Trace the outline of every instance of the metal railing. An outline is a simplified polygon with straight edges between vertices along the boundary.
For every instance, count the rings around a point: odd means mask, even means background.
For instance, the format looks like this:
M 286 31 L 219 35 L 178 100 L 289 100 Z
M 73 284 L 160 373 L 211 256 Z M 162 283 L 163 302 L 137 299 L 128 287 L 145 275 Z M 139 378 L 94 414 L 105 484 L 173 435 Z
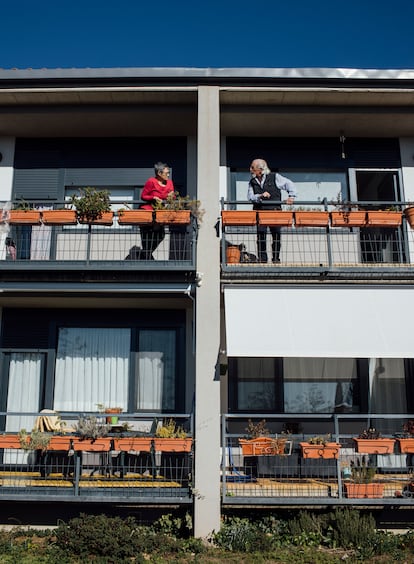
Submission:
M 222 418 L 222 457 L 221 464 L 222 486 L 222 500 L 223 504 L 330 505 L 414 505 L 414 445 L 407 448 L 404 443 L 403 424 L 414 417 L 414 415 L 388 414 L 286 414 L 282 415 L 246 414 L 233 415 L 225 414 Z M 270 432 L 268 449 L 259 444 L 256 450 L 243 451 L 240 439 L 246 438 L 246 428 L 248 420 L 259 421 L 265 419 Z M 363 430 L 374 426 L 382 438 L 373 447 L 374 453 L 365 444 L 361 446 L 356 439 Z M 300 445 L 317 436 L 336 446 L 326 458 L 321 446 L 317 447 L 316 454 L 310 454 L 310 449 Z M 369 468 L 372 474 L 369 481 L 379 490 L 371 497 L 367 484 L 362 483 L 362 490 L 356 498 L 351 486 L 362 481 L 360 467 Z M 285 434 L 284 429 L 294 428 L 294 433 Z M 298 420 L 305 430 L 297 430 Z M 276 451 L 271 441 L 279 447 Z
M 332 211 L 337 211 L 337 202 L 308 202 L 298 202 L 288 208 L 294 213 L 291 225 L 273 228 L 269 227 L 261 227 L 262 235 L 258 233 L 260 227 L 257 220 L 253 225 L 227 225 L 222 220 L 221 247 L 221 264 L 223 273 L 236 275 L 269 274 L 273 276 L 291 274 L 299 275 L 309 273 L 346 275 L 353 272 L 362 275 L 371 275 L 377 273 L 411 274 L 414 261 L 414 231 L 410 227 L 402 210 L 407 203 L 383 202 L 348 202 L 347 209 L 355 208 L 364 209 L 366 213 L 377 210 L 380 205 L 383 210 L 396 205 L 400 211 L 400 225 L 394 226 L 371 225 L 368 221 L 360 226 L 337 226 L 332 218 Z M 327 212 L 327 221 L 325 226 L 302 226 L 295 219 L 297 211 L 317 208 Z M 245 209 L 247 202 L 221 201 L 222 211 L 239 206 Z M 288 206 L 282 206 L 285 212 Z

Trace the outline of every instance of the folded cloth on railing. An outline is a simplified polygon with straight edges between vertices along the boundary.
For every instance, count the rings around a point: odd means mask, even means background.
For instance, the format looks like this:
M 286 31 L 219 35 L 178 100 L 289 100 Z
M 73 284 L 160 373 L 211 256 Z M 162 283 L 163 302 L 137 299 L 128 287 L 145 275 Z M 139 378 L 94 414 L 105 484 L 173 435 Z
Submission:
M 45 432 L 50 431 L 48 432 L 61 431 L 62 429 L 62 423 L 58 415 L 41 415 L 36 418 L 34 430 Z M 40 413 L 56 414 L 56 412 L 52 410 L 44 409 Z

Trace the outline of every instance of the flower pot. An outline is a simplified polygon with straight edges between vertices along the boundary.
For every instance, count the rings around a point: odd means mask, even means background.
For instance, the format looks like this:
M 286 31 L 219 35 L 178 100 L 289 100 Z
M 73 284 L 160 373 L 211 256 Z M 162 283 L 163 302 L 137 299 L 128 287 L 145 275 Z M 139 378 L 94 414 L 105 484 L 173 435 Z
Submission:
M 154 438 L 154 445 L 155 451 L 160 452 L 191 452 L 192 440 L 191 438 Z
M 286 439 L 274 439 L 270 437 L 259 437 L 251 439 L 239 439 L 239 443 L 242 449 L 243 456 L 277 455 L 284 454 L 286 442 Z
M 122 451 L 127 452 L 132 451 L 147 452 L 151 452 L 151 444 L 154 439 L 151 437 L 123 437 L 119 438 L 114 438 L 114 449 L 118 451 Z
M 405 217 L 411 228 L 414 228 L 414 206 L 410 206 L 405 209 L 404 212 Z
M 350 211 L 332 211 L 330 214 L 332 227 L 362 227 L 366 225 L 366 211 L 361 211 L 352 210 Z
M 300 445 L 302 453 L 302 457 L 305 458 L 320 459 L 318 458 L 327 459 L 338 459 L 341 445 L 338 443 L 326 443 L 325 445 L 321 444 L 313 444 L 306 442 L 301 442 Z
M 112 415 L 107 417 L 106 418 L 106 423 L 114 425 L 118 424 L 119 419 L 118 415 Z M 106 408 L 105 411 L 106 414 L 119 414 L 122 412 L 122 408 L 114 407 L 116 408 Z
M 258 215 L 258 225 L 273 227 L 271 226 L 286 226 L 284 227 L 292 226 L 293 222 L 293 211 L 277 210 L 269 210 L 267 211 L 259 211 L 257 215 Z
M 40 211 L 35 211 L 31 210 L 27 211 L 21 210 L 9 210 L 9 224 L 18 225 L 22 224 L 31 225 L 40 225 L 41 221 L 40 220 Z
M 111 442 L 110 437 L 98 438 L 94 440 L 90 439 L 83 439 L 80 437 L 72 437 L 72 444 L 75 451 L 100 452 L 106 452 L 110 450 Z
M 123 225 L 147 225 L 152 223 L 153 219 L 153 211 L 151 210 L 139 209 L 141 210 L 125 210 L 121 212 L 118 212 L 118 224 Z
M 226 255 L 227 263 L 230 264 L 240 263 L 241 252 L 238 246 L 233 245 L 229 245 L 226 250 Z
M 76 211 L 72 210 L 44 210 L 42 213 L 42 222 L 47 225 L 73 225 L 77 224 L 77 216 Z
M 245 226 L 256 225 L 257 216 L 257 212 L 251 210 L 247 211 L 239 210 L 223 210 L 221 213 L 223 226 L 232 226 L 243 225 Z
M 0 435 L 0 448 L 4 449 L 5 448 L 20 449 L 21 447 L 19 436 L 15 434 L 9 434 L 11 435 L 4 434 L 6 435 Z
M 89 220 L 84 216 L 79 216 L 79 223 L 82 224 L 100 225 L 111 226 L 113 223 L 113 212 L 104 212 L 101 217 L 93 220 Z
M 374 439 L 369 439 L 353 438 L 356 443 L 356 449 L 358 453 L 371 454 L 392 454 L 394 450 L 395 439 L 382 438 Z
M 388 228 L 396 227 L 400 226 L 402 222 L 402 212 L 394 211 L 379 210 L 375 211 L 367 211 L 367 226 L 390 227 Z
M 311 227 L 326 227 L 329 223 L 329 212 L 325 211 L 302 211 L 298 212 L 294 212 L 295 224 L 298 227 L 304 226 Z
M 60 436 L 56 435 L 51 437 L 47 450 L 54 451 L 66 451 L 70 450 L 71 446 L 71 441 L 72 437 L 68 435 L 66 436 Z
M 156 210 L 155 215 L 155 219 L 156 223 L 163 224 L 180 224 L 182 225 L 190 223 L 191 214 L 190 210 Z
M 382 498 L 383 496 L 384 484 L 380 483 L 345 483 L 344 486 L 347 499 L 348 498 Z
M 400 451 L 402 453 L 406 453 L 413 454 L 414 452 L 414 438 L 400 438 L 396 440 L 398 440 Z

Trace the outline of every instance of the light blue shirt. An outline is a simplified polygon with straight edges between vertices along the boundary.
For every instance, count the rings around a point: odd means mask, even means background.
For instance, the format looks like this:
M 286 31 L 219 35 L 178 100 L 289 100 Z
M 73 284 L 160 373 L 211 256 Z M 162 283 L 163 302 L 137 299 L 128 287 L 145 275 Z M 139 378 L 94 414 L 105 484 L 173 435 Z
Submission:
M 290 198 L 295 198 L 297 194 L 295 185 L 291 180 L 283 176 L 278 173 L 275 173 L 275 178 L 276 186 L 281 190 L 285 190 Z M 261 195 L 254 193 L 253 189 L 249 182 L 247 197 L 250 202 L 257 203 L 262 201 Z M 262 187 L 264 183 L 267 175 L 263 175 L 260 180 L 256 177 Z

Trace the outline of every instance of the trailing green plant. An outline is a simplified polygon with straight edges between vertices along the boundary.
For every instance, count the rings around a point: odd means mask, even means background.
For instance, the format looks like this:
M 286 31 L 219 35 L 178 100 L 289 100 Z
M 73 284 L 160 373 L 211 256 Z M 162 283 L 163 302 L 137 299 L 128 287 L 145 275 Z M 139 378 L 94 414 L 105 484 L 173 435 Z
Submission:
M 76 210 L 78 217 L 81 221 L 91 222 L 101 218 L 104 213 L 111 211 L 110 196 L 110 192 L 107 190 L 98 190 L 92 187 L 80 188 L 78 196 L 76 194 L 71 197 L 71 203 Z
M 36 430 L 32 430 L 29 434 L 24 428 L 19 431 L 19 440 L 22 450 L 37 450 L 46 451 L 49 445 L 53 433 L 49 433 Z
M 94 416 L 80 416 L 77 422 L 74 426 L 74 432 L 82 438 L 94 440 L 107 436 L 111 428 L 110 424 L 103 423 L 101 420 Z
M 186 438 L 187 434 L 185 430 L 180 426 L 178 426 L 175 420 L 171 418 L 163 422 L 162 425 L 157 428 L 155 435 L 158 438 Z
M 246 433 L 248 438 L 257 438 L 262 436 L 266 436 L 270 434 L 270 432 L 266 425 L 266 420 L 264 419 L 256 423 L 249 419 L 248 420 L 248 424 L 246 428 L 245 427 Z
M 376 468 L 370 464 L 369 458 L 368 460 L 366 456 L 364 456 L 356 461 L 351 460 L 350 464 L 351 472 L 351 477 L 354 482 L 364 484 L 372 482 L 375 476 L 376 472 Z

